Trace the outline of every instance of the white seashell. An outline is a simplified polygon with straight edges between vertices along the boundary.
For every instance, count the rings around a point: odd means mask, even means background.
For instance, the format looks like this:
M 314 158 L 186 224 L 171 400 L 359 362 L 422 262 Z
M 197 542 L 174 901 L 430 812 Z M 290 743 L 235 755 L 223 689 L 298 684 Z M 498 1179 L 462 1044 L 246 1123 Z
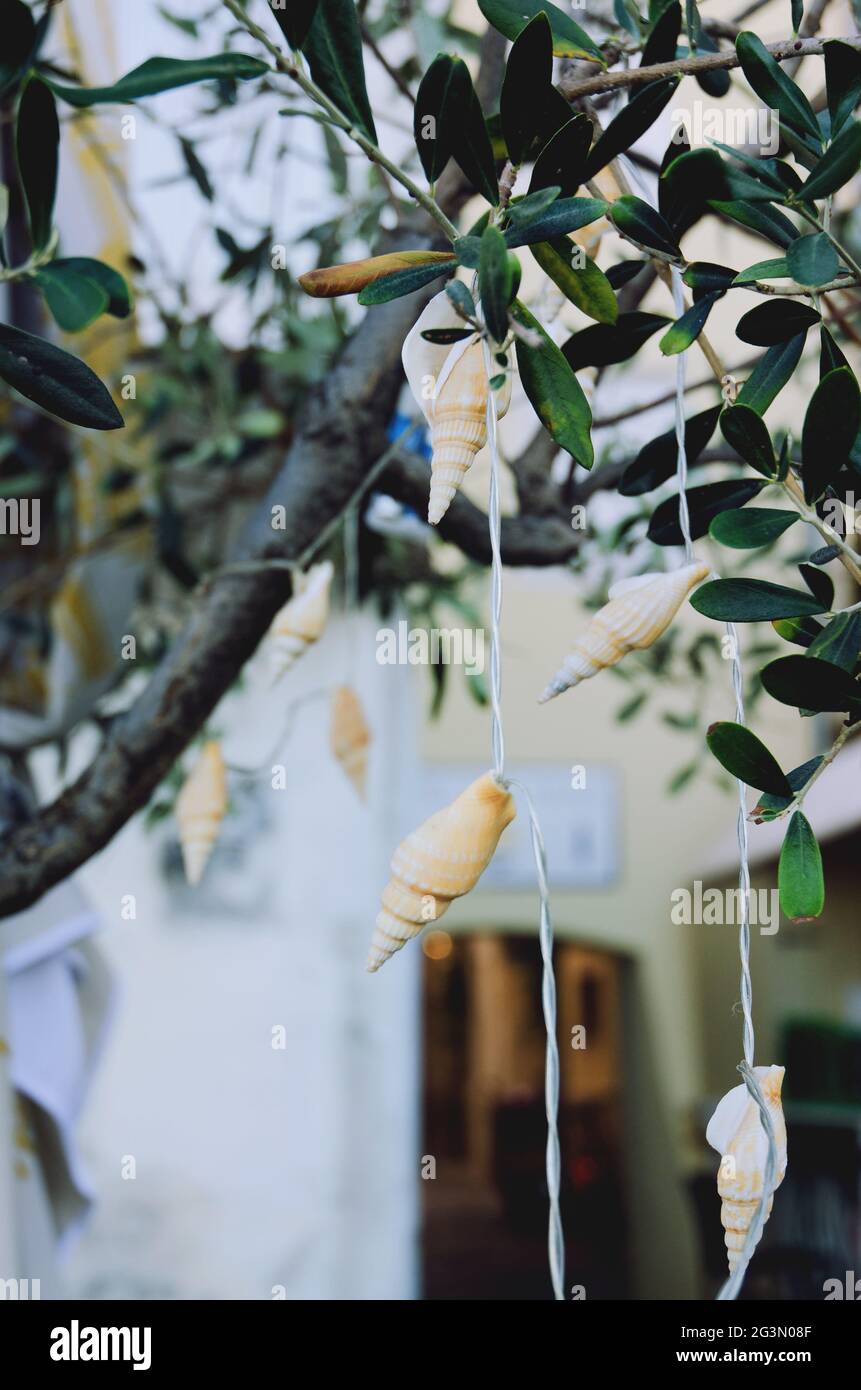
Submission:
M 193 886 L 199 883 L 215 843 L 221 822 L 227 809 L 227 787 L 226 772 L 219 744 L 214 741 L 207 741 L 178 795 L 175 809 L 187 881 Z
M 330 746 L 335 757 L 340 762 L 362 801 L 366 800 L 366 782 L 368 751 L 371 735 L 359 697 L 351 687 L 341 685 L 333 693 L 331 711 L 330 734 Z
M 730 1274 L 737 1268 L 748 1232 L 764 1189 L 768 1142 L 758 1107 L 745 1085 L 741 1084 L 725 1095 L 719 1103 L 707 1127 L 706 1136 L 708 1143 L 722 1155 L 718 1174 L 718 1191 L 722 1201 L 721 1221 L 724 1227 Z M 787 1139 L 781 1097 L 784 1067 L 754 1067 L 754 1073 L 760 1085 L 773 1126 L 777 1159 L 773 1189 L 782 1182 L 787 1167 Z M 770 1216 L 774 1200 L 771 1194 L 766 1205 L 765 1220 Z
M 621 660 L 629 651 L 648 648 L 667 628 L 690 591 L 710 573 L 710 566 L 702 562 L 694 562 L 671 572 L 653 572 L 619 581 L 609 589 L 609 602 L 594 615 L 556 675 L 538 699 L 543 703 Z
M 300 588 L 276 615 L 269 630 L 268 641 L 274 680 L 278 679 L 321 635 L 328 620 L 330 589 L 334 573 L 332 562 L 326 561 L 311 569 L 300 583 Z
M 429 328 L 458 327 L 461 323 L 444 291 L 430 301 L 403 343 L 402 359 L 409 386 L 429 425 L 433 450 L 428 518 L 430 524 L 437 524 L 444 515 L 474 458 L 486 442 L 486 413 L 489 388 L 483 346 L 475 335 L 451 345 L 431 344 L 420 335 Z M 500 419 L 507 412 L 511 393 L 510 376 L 506 376 L 506 383 L 495 395 L 497 414 Z
M 392 877 L 383 893 L 366 969 L 373 973 L 411 938 L 446 912 L 452 900 L 472 890 L 494 854 L 501 833 L 516 815 L 512 795 L 488 773 L 471 784 L 453 803 L 432 815 L 397 847 L 391 862 Z

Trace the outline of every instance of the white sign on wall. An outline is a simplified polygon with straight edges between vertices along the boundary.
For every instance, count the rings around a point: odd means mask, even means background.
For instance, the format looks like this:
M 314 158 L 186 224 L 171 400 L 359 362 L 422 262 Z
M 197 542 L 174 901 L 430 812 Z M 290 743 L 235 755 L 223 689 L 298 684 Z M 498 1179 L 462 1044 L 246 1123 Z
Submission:
M 506 765 L 506 775 L 529 788 L 545 842 L 550 887 L 563 888 L 606 888 L 618 881 L 621 829 L 619 811 L 619 771 L 609 766 L 585 766 L 585 786 L 572 788 L 572 768 L 561 763 L 509 761 Z M 527 889 L 535 886 L 535 872 L 526 802 L 517 788 L 513 788 L 518 816 L 504 832 L 495 855 L 481 879 L 482 886 L 495 889 Z M 488 770 L 486 764 L 449 763 L 423 763 L 419 776 L 419 814 L 409 823 L 414 824 L 453 801 L 470 782 Z

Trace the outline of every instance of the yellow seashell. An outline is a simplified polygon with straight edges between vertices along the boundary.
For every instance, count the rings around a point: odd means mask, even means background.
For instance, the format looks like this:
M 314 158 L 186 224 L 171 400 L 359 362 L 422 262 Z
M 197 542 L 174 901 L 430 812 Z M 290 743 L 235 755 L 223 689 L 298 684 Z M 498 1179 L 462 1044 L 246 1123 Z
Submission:
M 470 785 L 453 803 L 434 814 L 403 840 L 394 853 L 391 864 L 392 876 L 384 891 L 366 968 L 373 973 L 428 923 L 437 921 L 447 910 L 452 900 L 472 890 L 493 856 L 501 834 L 516 814 L 511 794 L 488 772 Z
M 721 1221 L 724 1228 L 730 1274 L 737 1268 L 748 1232 L 764 1189 L 768 1143 L 757 1104 L 743 1083 L 723 1097 L 710 1120 L 706 1134 L 709 1144 L 722 1155 L 718 1174 L 718 1191 L 722 1201 Z M 784 1068 L 777 1066 L 753 1068 L 760 1085 L 773 1126 L 777 1158 L 773 1189 L 782 1182 L 787 1167 L 787 1139 L 781 1097 Z M 772 1194 L 767 1201 L 765 1220 L 770 1216 L 774 1200 Z
M 359 697 L 351 687 L 341 685 L 333 692 L 330 725 L 330 745 L 333 755 L 340 762 L 362 801 L 366 800 L 366 782 L 368 751 L 371 735 Z
M 204 744 L 199 756 L 181 790 L 176 803 L 176 813 L 187 881 L 193 886 L 199 883 L 215 843 L 220 825 L 227 808 L 227 788 L 226 771 L 219 744 L 213 740 Z
M 330 589 L 334 573 L 332 562 L 326 561 L 311 569 L 300 584 L 300 588 L 276 615 L 269 630 L 268 638 L 273 668 L 273 679 L 278 679 L 323 633 L 329 614 Z
M 539 698 L 539 703 L 544 703 L 603 669 L 618 663 L 629 651 L 648 648 L 666 630 L 688 593 L 710 573 L 710 566 L 702 562 L 694 562 L 671 572 L 650 573 L 620 581 L 609 589 L 609 602 L 594 615 L 556 675 Z
M 442 519 L 474 458 L 486 442 L 486 413 L 489 387 L 483 349 L 476 337 L 464 339 L 452 345 L 431 344 L 421 336 L 426 330 L 462 326 L 446 294 L 442 292 L 431 300 L 404 342 L 402 357 L 409 386 L 430 427 L 433 454 L 428 519 L 432 525 Z M 507 377 L 505 385 L 494 394 L 499 419 L 509 408 L 511 383 Z

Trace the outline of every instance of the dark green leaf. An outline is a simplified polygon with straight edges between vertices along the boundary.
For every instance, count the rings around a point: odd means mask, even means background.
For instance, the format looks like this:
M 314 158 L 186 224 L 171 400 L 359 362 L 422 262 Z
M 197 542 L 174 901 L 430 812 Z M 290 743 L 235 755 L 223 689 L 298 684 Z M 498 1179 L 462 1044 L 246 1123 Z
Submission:
M 445 285 L 445 292 L 458 313 L 465 318 L 474 318 L 476 313 L 476 307 L 472 296 L 465 284 L 461 281 L 454 279 Z
M 717 70 L 696 73 L 696 80 L 701 89 L 711 96 L 720 98 L 727 94 L 731 85 L 729 71 Z M 718 52 L 718 46 L 707 30 L 701 27 L 696 46 L 705 54 Z
M 765 581 L 750 579 L 726 579 L 707 582 L 691 598 L 692 605 L 705 616 L 723 621 L 744 622 L 762 621 L 816 614 L 825 611 L 822 604 L 809 594 Z
M 760 415 L 747 404 L 738 403 L 725 409 L 720 418 L 721 429 L 725 439 L 747 463 L 757 471 L 768 477 L 774 476 L 777 471 L 777 465 L 769 432 Z
M 421 337 L 431 343 L 438 345 L 450 345 L 467 338 L 474 336 L 475 330 L 468 327 L 460 328 L 429 329 L 422 331 Z
M 540 152 L 534 166 L 530 183 L 530 192 L 549 186 L 559 186 L 565 199 L 576 193 L 577 189 L 587 176 L 586 167 L 587 156 L 592 137 L 592 125 L 588 118 L 582 113 L 575 116 L 557 131 Z
M 674 474 L 677 464 L 677 443 L 675 428 L 647 443 L 624 473 L 617 490 L 622 496 L 637 496 L 652 490 Z M 685 424 L 685 448 L 688 467 L 692 467 L 712 437 L 721 409 L 719 404 L 689 418 Z
M 583 256 L 583 267 L 575 268 L 571 263 L 574 246 L 570 241 L 564 239 L 552 243 L 538 243 L 531 246 L 532 255 L 543 270 L 569 300 L 590 317 L 601 323 L 615 324 L 618 316 L 618 304 L 611 285 L 604 274 L 591 258 Z
M 737 200 L 709 199 L 709 207 L 718 214 L 751 230 L 782 248 L 787 248 L 798 235 L 798 231 L 790 220 L 778 209 L 768 206 Z
M 825 891 L 821 853 L 813 830 L 801 811 L 797 809 L 792 816 L 783 841 L 778 868 L 778 881 L 781 909 L 789 919 L 796 922 L 817 919 L 824 909 Z
M 756 413 L 763 415 L 792 376 L 803 352 L 806 333 L 801 333 L 789 341 L 770 348 L 759 362 L 740 390 L 736 404 L 750 406 Z
M 516 341 L 516 352 L 521 381 L 526 394 L 542 423 L 557 444 L 569 452 L 576 461 L 587 469 L 592 467 L 594 456 L 590 434 L 592 418 L 588 400 L 563 354 L 534 317 L 519 301 L 515 301 L 510 313 L 518 322 L 540 336 L 542 345 L 535 349 L 518 337 Z
M 815 114 L 801 89 L 793 82 L 769 53 L 760 39 L 753 32 L 747 31 L 737 35 L 736 52 L 750 86 L 769 108 L 776 109 L 788 126 L 811 139 L 817 148 L 821 148 L 821 133 Z
M 456 239 L 453 244 L 453 249 L 460 264 L 470 269 L 477 270 L 479 265 L 481 242 L 480 236 L 468 235 Z
M 711 537 L 726 546 L 737 549 L 757 548 L 772 543 L 799 519 L 797 512 L 760 508 L 752 508 L 725 512 L 715 517 L 708 528 Z
M 243 80 L 252 79 L 265 75 L 269 70 L 266 63 L 242 53 L 224 53 L 209 58 L 185 60 L 162 57 L 151 58 L 127 74 L 112 86 L 95 88 L 71 87 L 51 81 L 47 84 L 56 95 L 69 104 L 79 108 L 108 103 L 125 103 L 201 81 L 222 79 Z
M 780 658 L 766 665 L 761 672 L 762 685 L 768 693 L 779 702 L 801 709 L 807 709 L 819 712 L 847 712 L 857 716 L 861 711 L 861 689 L 850 673 L 832 662 L 804 654 Z
M 607 269 L 607 278 L 614 290 L 620 289 L 629 283 L 646 268 L 647 260 L 626 259 Z
M 453 135 L 459 119 L 456 96 L 458 88 L 462 91 L 462 83 L 454 84 L 453 77 L 455 68 L 454 61 L 449 55 L 440 54 L 433 61 L 422 78 L 415 100 L 413 123 L 415 142 L 426 178 L 432 185 L 439 178 L 450 158 Z
M 510 40 L 516 39 L 527 22 L 541 11 L 545 12 L 549 20 L 553 37 L 553 53 L 559 57 L 576 57 L 598 62 L 605 66 L 603 54 L 587 33 L 571 20 L 567 14 L 547 0 L 479 0 L 479 7 L 487 20 L 496 30 Z
M 823 625 L 812 617 L 802 617 L 797 618 L 774 620 L 772 626 L 779 636 L 786 641 L 802 647 L 808 648 L 823 630 Z
M 543 187 L 522 197 L 514 198 L 508 207 L 508 218 L 511 225 L 525 225 L 545 212 L 558 199 L 561 192 L 561 186 Z
M 807 407 L 802 434 L 802 476 L 805 498 L 809 504 L 815 501 L 833 481 L 847 463 L 861 423 L 861 393 L 856 378 L 848 366 L 829 371 L 820 381 Z
M 535 97 L 552 82 L 552 35 L 546 13 L 540 12 L 521 30 L 514 42 L 508 58 L 500 99 L 500 113 L 503 133 L 509 158 L 516 167 L 521 164 L 540 129 L 540 112 Z
M 643 200 L 631 195 L 623 195 L 611 205 L 610 216 L 618 231 L 636 244 L 676 260 L 680 258 L 681 254 L 670 227 L 662 217 Z
M 308 34 L 319 0 L 276 0 L 270 7 L 277 22 L 292 49 L 300 50 Z
M 670 322 L 665 316 L 649 314 L 639 311 L 620 314 L 615 325 L 593 325 L 572 335 L 563 346 L 562 350 L 569 364 L 575 372 L 587 366 L 603 367 L 625 361 L 632 357 L 653 334 Z
M 127 282 L 119 272 L 99 260 L 81 257 L 72 257 L 53 260 L 48 268 L 56 270 L 61 268 L 67 272 L 84 276 L 99 285 L 107 295 L 107 313 L 118 318 L 125 318 L 131 313 L 133 306 L 132 294 Z
M 591 198 L 572 198 L 556 199 L 544 212 L 524 224 L 519 218 L 511 224 L 504 233 L 507 246 L 511 249 L 536 242 L 546 241 L 573 232 L 605 215 L 609 206 L 604 200 Z
M 832 663 L 850 674 L 854 673 L 861 651 L 861 611 L 852 613 L 840 613 L 815 637 L 808 650 L 810 656 Z
M 644 46 L 640 63 L 640 67 L 647 67 L 662 62 L 674 60 L 681 28 L 681 7 L 677 0 L 672 0 L 665 7 L 651 28 L 648 38 Z
M 754 264 L 737 274 L 733 282 L 736 285 L 744 285 L 754 283 L 758 281 L 767 281 L 772 279 L 793 278 L 788 265 L 786 256 L 761 261 Z
M 486 325 L 493 339 L 498 343 L 503 342 L 508 332 L 508 305 L 511 298 L 512 276 L 508 253 L 503 235 L 496 226 L 489 225 L 482 235 L 479 268 L 479 283 L 482 309 Z
M 370 141 L 377 143 L 377 137 L 365 82 L 361 33 L 354 0 L 319 0 L 304 46 L 304 51 L 313 79 L 331 100 Z
M 861 98 L 861 54 L 847 44 L 834 40 L 825 43 L 823 49 L 829 110 L 831 118 L 831 133 L 834 138 L 847 120 L 851 117 Z
M 709 749 L 720 764 L 733 776 L 749 786 L 776 796 L 792 797 L 792 788 L 775 758 L 763 743 L 745 726 L 729 721 L 720 721 L 710 726 L 706 738 Z
M 849 365 L 845 356 L 828 328 L 823 324 L 820 329 L 820 377 L 824 377 L 828 372 L 840 367 L 848 367 Z
M 820 322 L 820 315 L 810 306 L 788 299 L 784 300 L 771 300 L 757 306 L 742 317 L 736 327 L 736 334 L 744 342 L 759 346 L 769 346 L 787 342 L 801 333 L 805 333 L 815 323 Z
M 67 332 L 77 332 L 86 328 L 108 308 L 108 293 L 94 280 L 65 267 L 61 261 L 47 264 L 34 278 L 43 293 L 53 316 L 60 328 Z
M 609 124 L 592 149 L 589 155 L 585 177 L 590 179 L 620 154 L 628 151 L 635 142 L 652 126 L 671 99 L 680 81 L 679 77 L 671 77 L 650 83 L 639 91 Z
M 713 518 L 723 511 L 741 507 L 760 492 L 763 484 L 757 481 L 745 479 L 736 479 L 717 482 L 686 490 L 691 537 L 695 540 L 706 534 Z M 679 545 L 684 542 L 679 522 L 679 495 L 675 494 L 664 501 L 656 508 L 650 520 L 647 535 L 656 545 Z
M 765 793 L 760 798 L 748 817 L 758 823 L 774 820 L 778 814 L 787 808 L 793 797 L 775 796 Z M 822 761 L 821 756 L 816 756 L 786 774 L 793 796 L 805 786 Z
M 804 0 L 791 0 L 791 11 L 793 28 L 793 32 L 797 34 L 799 30 L 803 17 L 804 7 Z
M 818 286 L 828 283 L 838 274 L 840 260 L 824 232 L 800 237 L 791 244 L 787 251 L 786 260 L 790 273 L 797 283 L 804 286 Z
M 861 160 L 861 125 L 856 121 L 846 124 L 829 147 L 804 185 L 801 196 L 805 202 L 828 197 L 846 184 L 858 171 Z
M 417 290 L 442 275 L 451 272 L 453 262 L 441 262 L 427 265 L 418 265 L 377 279 L 362 289 L 358 296 L 358 303 L 365 306 L 372 306 L 385 303 Z
M 451 79 L 452 91 L 450 110 L 459 114 L 457 122 L 446 136 L 451 139 L 451 153 L 466 177 L 475 189 L 493 206 L 498 202 L 498 189 L 493 152 L 482 110 L 467 67 L 461 58 L 454 58 Z
M 211 203 L 214 199 L 214 190 L 207 171 L 199 157 L 192 142 L 181 136 L 179 142 L 185 165 L 190 176 L 205 199 Z M 333 139 L 331 128 L 327 126 L 324 132 Z
M 810 591 L 823 605 L 826 610 L 830 610 L 833 606 L 834 600 L 834 584 L 830 577 L 821 570 L 808 564 L 803 563 L 798 566 L 800 574 Z
M 663 355 L 675 355 L 686 350 L 700 334 L 714 305 L 723 296 L 723 289 L 702 295 L 692 305 L 668 330 L 661 340 L 659 345 Z
M 26 85 L 19 104 L 16 135 L 18 167 L 27 204 L 33 248 L 37 250 L 44 248 L 50 239 L 52 230 L 52 217 L 57 185 L 59 130 L 56 107 L 52 93 L 38 79 L 31 79 Z
M 696 295 L 726 290 L 736 281 L 736 272 L 730 268 L 707 262 L 695 262 L 688 265 L 683 275 L 684 283 L 694 290 Z
M 0 96 L 18 81 L 27 70 L 36 39 L 36 27 L 30 7 L 21 0 L 4 0 L 0 22 L 2 26 L 2 55 L 0 59 Z
M 70 423 L 101 430 L 121 428 L 124 422 L 105 386 L 84 362 L 40 338 L 7 325 L 0 325 L 0 376 L 25 397 L 49 412 Z

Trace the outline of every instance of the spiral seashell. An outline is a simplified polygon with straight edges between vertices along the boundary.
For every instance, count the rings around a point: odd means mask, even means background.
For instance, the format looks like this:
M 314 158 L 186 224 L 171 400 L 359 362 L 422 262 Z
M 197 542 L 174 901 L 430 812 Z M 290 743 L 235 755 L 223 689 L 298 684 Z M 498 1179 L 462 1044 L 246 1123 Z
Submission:
M 694 562 L 671 572 L 653 572 L 619 581 L 609 589 L 609 602 L 594 615 L 556 675 L 539 698 L 539 703 L 544 703 L 603 669 L 616 664 L 631 650 L 648 648 L 666 630 L 688 593 L 710 573 L 710 566 L 702 562 Z
M 340 762 L 362 801 L 366 801 L 366 782 L 368 751 L 371 735 L 359 697 L 351 687 L 341 685 L 333 692 L 330 725 L 330 745 L 333 755 Z
M 432 299 L 408 335 L 403 345 L 402 358 L 409 386 L 430 427 L 432 449 L 431 476 L 428 521 L 435 525 L 443 517 L 474 459 L 486 442 L 486 413 L 489 388 L 483 348 L 475 335 L 451 345 L 431 344 L 420 335 L 426 330 L 463 326 L 444 291 Z M 510 400 L 510 381 L 507 377 L 505 386 L 494 394 L 499 419 L 506 413 Z
M 177 797 L 176 814 L 187 882 L 193 886 L 199 884 L 215 843 L 221 822 L 227 809 L 227 788 L 226 771 L 219 744 L 214 741 L 207 741 Z
M 333 565 L 329 560 L 311 568 L 300 584 L 300 588 L 276 615 L 269 630 L 268 638 L 273 670 L 273 680 L 277 680 L 321 635 L 328 619 L 330 589 L 334 573 Z
M 447 910 L 452 900 L 472 890 L 493 856 L 501 834 L 516 814 L 511 794 L 489 772 L 472 783 L 453 803 L 433 815 L 403 840 L 394 853 L 391 864 L 392 876 L 384 891 L 366 968 L 373 973 L 427 924 L 438 920 Z
M 737 1269 L 748 1232 L 764 1189 L 768 1143 L 758 1106 L 742 1083 L 727 1093 L 719 1103 L 707 1127 L 707 1142 L 721 1154 L 717 1183 L 722 1202 L 721 1219 L 724 1228 L 730 1275 Z M 781 1100 L 781 1088 L 785 1072 L 783 1066 L 755 1067 L 754 1073 L 760 1085 L 773 1126 L 777 1156 L 777 1162 L 773 1185 L 774 1190 L 782 1181 L 787 1167 L 787 1146 L 786 1129 Z M 773 1205 L 773 1195 L 769 1195 L 764 1218 L 769 1218 Z

